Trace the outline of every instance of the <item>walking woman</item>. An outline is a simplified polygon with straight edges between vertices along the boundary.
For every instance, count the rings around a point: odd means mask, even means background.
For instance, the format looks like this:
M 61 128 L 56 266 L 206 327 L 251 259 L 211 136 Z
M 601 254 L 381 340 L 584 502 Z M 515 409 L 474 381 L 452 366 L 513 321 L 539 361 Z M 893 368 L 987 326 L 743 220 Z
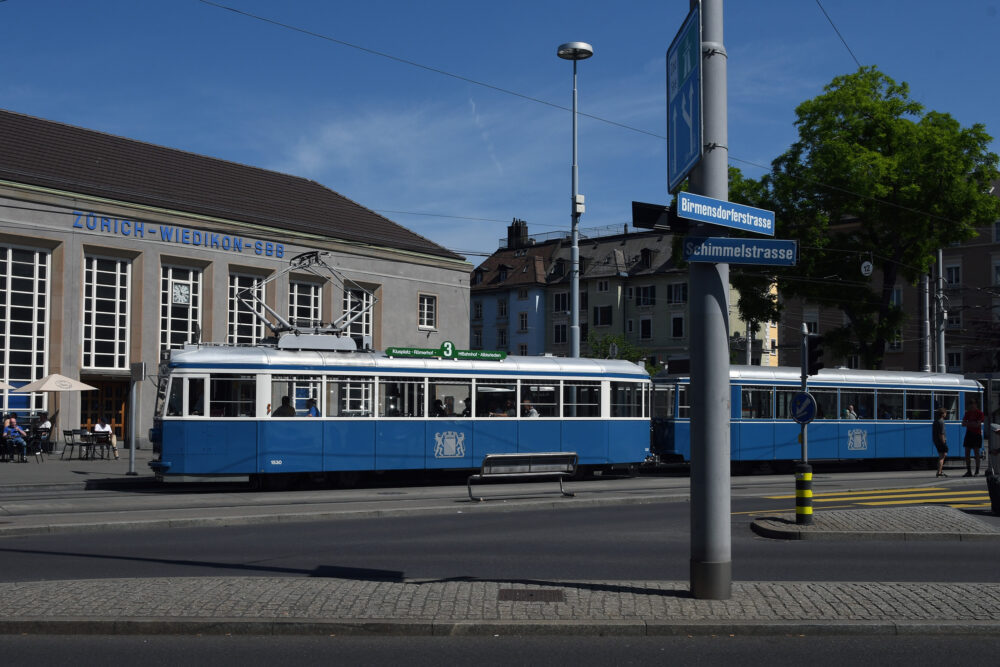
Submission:
M 935 420 L 932 427 L 932 438 L 939 456 L 937 473 L 936 477 L 945 477 L 947 476 L 943 471 L 944 462 L 948 452 L 945 424 L 945 418 L 948 411 L 944 408 L 938 408 Z

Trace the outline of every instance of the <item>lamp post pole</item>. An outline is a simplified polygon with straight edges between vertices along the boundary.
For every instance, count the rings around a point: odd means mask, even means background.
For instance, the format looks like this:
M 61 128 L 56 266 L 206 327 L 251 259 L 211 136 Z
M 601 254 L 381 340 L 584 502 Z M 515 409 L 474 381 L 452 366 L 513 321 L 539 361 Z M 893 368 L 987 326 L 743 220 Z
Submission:
M 578 193 L 577 140 L 577 61 L 589 58 L 593 55 L 593 48 L 589 44 L 581 42 L 571 42 L 560 45 L 557 50 L 557 55 L 561 58 L 573 61 L 572 133 L 571 215 L 571 315 L 570 338 L 570 356 L 576 358 L 580 357 L 580 304 L 579 281 L 579 218 L 585 209 L 583 196 Z

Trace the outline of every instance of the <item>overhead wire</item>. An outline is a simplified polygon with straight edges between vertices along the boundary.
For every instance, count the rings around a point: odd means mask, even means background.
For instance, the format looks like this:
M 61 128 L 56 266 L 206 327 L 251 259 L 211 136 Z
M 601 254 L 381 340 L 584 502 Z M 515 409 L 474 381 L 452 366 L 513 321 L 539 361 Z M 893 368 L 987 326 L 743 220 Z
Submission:
M 839 30 L 836 25 L 819 0 L 816 0 L 816 3 L 833 28 L 837 35 L 839 37 L 852 58 L 860 69 L 862 66 L 858 59 Z
M 200 3 L 281 28 L 340 45 L 423 70 L 564 111 L 572 112 L 572 108 L 551 102 L 515 91 L 414 61 L 343 40 L 321 33 L 210 0 L 196 0 Z M 836 191 L 880 204 L 945 222 L 957 224 L 956 220 L 874 197 L 798 176 L 792 176 L 797 180 Z M 667 141 L 667 136 L 625 124 L 595 115 L 577 111 L 577 115 L 624 129 Z M 771 167 L 729 155 L 729 160 L 754 166 L 769 171 Z M 817 3 L 853 57 L 853 53 L 834 23 L 818 0 Z

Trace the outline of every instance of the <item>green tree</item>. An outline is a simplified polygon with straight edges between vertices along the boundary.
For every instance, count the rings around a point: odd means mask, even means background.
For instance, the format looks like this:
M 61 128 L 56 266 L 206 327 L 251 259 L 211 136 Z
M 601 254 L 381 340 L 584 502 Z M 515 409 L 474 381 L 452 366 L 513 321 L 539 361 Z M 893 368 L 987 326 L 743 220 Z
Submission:
M 750 270 L 734 274 L 734 284 L 741 292 L 739 307 L 744 317 L 755 320 L 780 312 L 780 306 L 767 290 L 775 278 L 782 295 L 843 310 L 848 323 L 829 332 L 827 347 L 839 355 L 858 353 L 865 368 L 880 368 L 887 344 L 897 336 L 905 314 L 892 303 L 893 288 L 900 283 L 913 284 L 932 267 L 937 249 L 975 236 L 975 228 L 989 225 L 1000 216 L 1000 201 L 989 194 L 991 183 L 998 178 L 998 156 L 988 150 L 992 139 L 980 123 L 964 129 L 950 114 L 929 111 L 910 98 L 907 84 L 894 81 L 874 67 L 865 67 L 852 74 L 835 78 L 818 97 L 801 104 L 796 110 L 799 140 L 773 162 L 771 172 L 758 181 L 730 174 L 730 199 L 776 211 L 776 237 L 797 239 L 800 244 L 799 266 L 765 273 Z M 866 279 L 859 271 L 861 259 L 871 259 L 878 272 Z
M 651 375 L 658 371 L 646 363 L 649 356 L 648 351 L 635 345 L 627 340 L 622 334 L 608 334 L 601 336 L 597 336 L 591 331 L 588 337 L 589 354 L 585 355 L 590 358 L 605 359 L 615 358 L 642 364 Z M 616 346 L 616 353 L 612 355 L 612 346 Z

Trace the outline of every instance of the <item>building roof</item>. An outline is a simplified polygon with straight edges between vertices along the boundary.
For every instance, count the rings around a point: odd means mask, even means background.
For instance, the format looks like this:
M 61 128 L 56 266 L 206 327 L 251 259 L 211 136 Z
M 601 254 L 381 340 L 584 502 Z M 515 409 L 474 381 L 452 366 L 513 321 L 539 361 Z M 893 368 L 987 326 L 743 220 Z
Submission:
M 546 273 L 551 254 L 556 248 L 556 244 L 549 243 L 522 248 L 498 250 L 472 271 L 471 290 L 478 291 L 497 289 L 508 289 L 513 287 L 544 286 L 547 280 Z M 506 278 L 501 280 L 501 269 L 506 269 Z M 476 277 L 481 272 L 481 281 Z
M 451 259 L 464 258 L 316 182 L 307 179 L 160 146 L 0 109 L 0 180 L 273 228 L 277 231 L 300 232 Z
M 676 261 L 672 254 L 673 235 L 657 231 L 643 231 L 580 240 L 581 280 L 609 277 L 628 277 L 659 274 L 678 270 Z M 565 239 L 553 239 L 544 242 L 517 248 L 501 248 L 472 271 L 472 292 L 535 285 L 557 284 L 570 281 L 570 242 Z M 506 280 L 500 280 L 502 268 L 506 270 Z M 476 274 L 481 272 L 483 279 L 476 281 Z

